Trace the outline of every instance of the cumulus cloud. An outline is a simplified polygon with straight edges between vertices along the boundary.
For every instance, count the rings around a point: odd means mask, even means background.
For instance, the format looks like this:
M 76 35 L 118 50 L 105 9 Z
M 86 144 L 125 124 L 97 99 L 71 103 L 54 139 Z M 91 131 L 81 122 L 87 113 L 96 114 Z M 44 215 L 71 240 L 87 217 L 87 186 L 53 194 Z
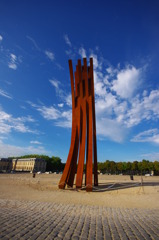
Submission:
M 111 89 L 116 92 L 116 94 L 120 96 L 122 98 L 131 98 L 137 89 L 139 85 L 141 82 L 141 69 L 137 69 L 133 66 L 127 66 L 126 69 L 121 70 L 117 75 L 117 79 L 116 79 L 113 81 Z
M 3 39 L 2 35 L 1 34 L 0 37 L 0 43 Z
M 45 54 L 51 61 L 53 61 L 55 57 L 54 58 L 54 53 L 50 51 L 47 51 L 46 49 Z
M 7 98 L 12 99 L 12 97 L 5 91 L 1 89 L 0 90 L 0 95 Z

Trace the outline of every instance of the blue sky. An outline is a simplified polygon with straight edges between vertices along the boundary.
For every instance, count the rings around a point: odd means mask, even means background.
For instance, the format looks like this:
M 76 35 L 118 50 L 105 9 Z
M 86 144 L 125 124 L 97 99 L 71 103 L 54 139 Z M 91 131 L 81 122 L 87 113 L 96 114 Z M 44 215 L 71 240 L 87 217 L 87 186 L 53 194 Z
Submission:
M 95 98 L 97 131 L 97 143 L 98 161 L 103 161 L 107 159 L 117 161 L 130 161 L 146 159 L 152 160 L 159 160 L 159 33 L 159 2 L 154 0 L 128 1 L 47 1 L 16 1 L 0 0 L 0 157 L 14 156 L 34 153 L 58 156 L 66 163 L 71 138 L 71 91 L 68 62 L 68 58 L 73 60 L 74 70 L 78 59 L 93 57 L 94 63 Z

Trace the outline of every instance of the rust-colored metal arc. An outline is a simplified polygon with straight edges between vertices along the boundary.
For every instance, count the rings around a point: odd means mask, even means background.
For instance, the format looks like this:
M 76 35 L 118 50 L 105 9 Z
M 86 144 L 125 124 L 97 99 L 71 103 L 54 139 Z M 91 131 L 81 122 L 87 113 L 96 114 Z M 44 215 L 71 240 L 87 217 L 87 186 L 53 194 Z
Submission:
M 95 109 L 95 99 L 94 84 L 93 67 L 93 58 L 90 58 L 90 74 L 92 89 L 92 103 L 93 107 L 92 105 L 93 121 L 93 147 L 94 153 L 93 151 L 94 157 L 94 185 L 97 186 L 98 186 L 98 180 L 97 163 L 97 149 L 96 132 L 96 126 Z
M 81 188 L 82 186 L 83 175 L 84 165 L 85 152 L 86 138 L 86 102 L 83 102 L 82 107 L 82 113 L 81 122 L 82 120 L 81 127 L 82 127 L 81 132 L 81 139 L 79 151 L 79 158 L 77 171 L 76 182 L 76 186 L 77 188 Z
M 93 148 L 92 150 L 93 145 L 93 141 L 92 136 L 93 136 L 92 121 L 92 96 L 90 96 L 89 99 L 88 104 L 89 102 L 89 113 L 88 118 L 89 126 L 88 131 L 89 133 L 87 137 L 88 145 L 88 157 L 87 161 L 86 176 L 86 191 L 92 191 L 92 172 L 93 168 L 92 170 L 93 164 L 92 165 L 93 155 Z

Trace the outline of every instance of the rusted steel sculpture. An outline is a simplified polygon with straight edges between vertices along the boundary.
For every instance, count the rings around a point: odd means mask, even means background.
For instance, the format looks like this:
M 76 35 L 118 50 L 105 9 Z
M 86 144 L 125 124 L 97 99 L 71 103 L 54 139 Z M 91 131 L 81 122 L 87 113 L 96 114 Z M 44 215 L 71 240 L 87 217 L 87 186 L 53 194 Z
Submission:
M 95 105 L 94 81 L 93 74 L 93 58 L 90 58 L 90 65 L 91 66 L 87 67 L 87 61 L 85 57 L 83 60 L 83 66 L 81 66 L 81 60 L 78 60 L 78 65 L 76 66 L 75 77 L 75 88 L 74 85 L 74 79 L 72 62 L 73 61 L 69 60 L 69 66 L 71 83 L 72 99 L 72 130 L 71 143 L 66 165 L 59 183 L 59 188 L 64 189 L 66 185 L 73 187 L 74 179 L 77 170 L 76 181 L 76 188 L 82 188 L 83 175 L 85 158 L 85 152 L 86 154 L 86 166 L 85 179 L 86 191 L 92 191 L 92 175 L 94 171 L 94 185 L 98 187 L 97 162 L 97 156 L 96 133 Z M 94 170 L 93 167 L 93 162 L 94 164 Z M 78 164 L 76 163 L 78 159 Z

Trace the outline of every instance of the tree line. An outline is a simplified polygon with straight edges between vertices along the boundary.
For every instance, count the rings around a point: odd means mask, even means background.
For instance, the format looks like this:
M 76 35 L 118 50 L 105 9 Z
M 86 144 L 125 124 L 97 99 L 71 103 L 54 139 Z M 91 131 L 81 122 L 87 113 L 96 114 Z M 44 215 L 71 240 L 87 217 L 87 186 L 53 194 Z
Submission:
M 104 162 L 98 162 L 98 171 L 104 174 L 139 174 L 139 175 L 143 174 L 150 173 L 153 171 L 155 175 L 159 175 L 159 161 L 156 161 L 152 162 L 148 160 L 143 159 L 142 161 L 124 162 L 117 162 L 109 160 L 107 160 Z M 41 158 L 46 160 L 46 171 L 58 172 L 62 172 L 64 169 L 65 165 L 60 158 L 61 157 L 54 156 L 50 157 L 46 155 L 30 154 L 32 155 L 26 155 L 18 157 L 19 158 Z M 84 165 L 84 169 L 85 171 L 85 167 Z
M 152 162 L 148 160 L 143 159 L 141 162 L 136 161 L 130 162 L 116 162 L 108 160 L 107 160 L 104 162 L 99 162 L 98 165 L 98 169 L 101 173 L 114 174 L 139 174 L 139 175 L 143 174 L 150 173 L 153 171 L 155 175 L 159 175 L 159 161 L 156 161 Z

